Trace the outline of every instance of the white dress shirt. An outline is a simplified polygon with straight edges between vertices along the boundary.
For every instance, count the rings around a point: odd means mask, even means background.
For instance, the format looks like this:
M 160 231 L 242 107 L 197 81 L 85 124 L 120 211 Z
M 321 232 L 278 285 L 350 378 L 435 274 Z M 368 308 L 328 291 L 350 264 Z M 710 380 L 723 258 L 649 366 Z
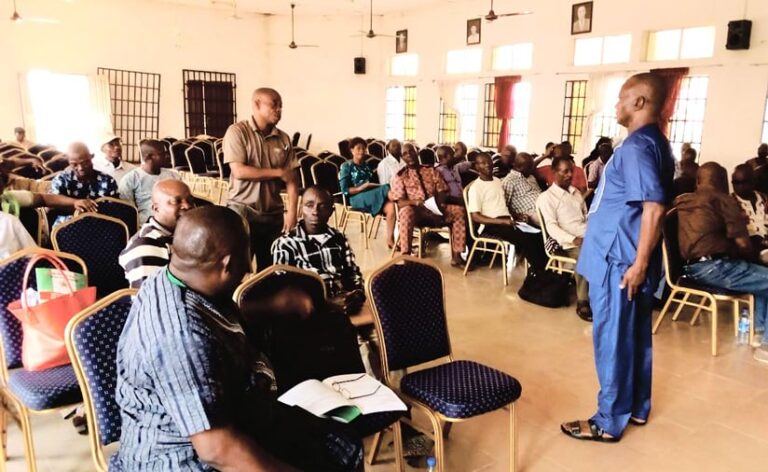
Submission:
M 112 177 L 119 184 L 125 174 L 137 167 L 127 162 L 123 159 L 121 159 L 120 164 L 116 166 L 104 156 L 98 156 L 93 159 L 93 167 L 97 170 Z
M 0 211 L 0 259 L 3 259 L 20 250 L 31 247 L 37 247 L 36 243 L 24 227 L 18 218 L 13 215 L 6 213 Z
M 393 176 L 406 165 L 402 160 L 398 161 L 395 157 L 388 153 L 387 155 L 379 164 L 376 170 L 378 174 L 380 184 L 389 184 Z
M 586 231 L 586 222 L 587 208 L 581 193 L 577 188 L 570 186 L 567 191 L 554 183 L 538 197 L 536 204 L 543 218 L 547 233 L 558 242 L 563 249 L 570 249 L 576 247 L 573 241 L 578 237 L 583 238 Z

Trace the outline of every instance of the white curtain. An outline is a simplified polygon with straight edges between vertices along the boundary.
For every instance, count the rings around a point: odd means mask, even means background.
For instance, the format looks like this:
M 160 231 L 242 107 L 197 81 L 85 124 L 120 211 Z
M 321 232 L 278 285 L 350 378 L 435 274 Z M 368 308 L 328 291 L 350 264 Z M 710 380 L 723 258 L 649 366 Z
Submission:
M 625 73 L 594 73 L 589 75 L 586 103 L 586 119 L 582 130 L 581 149 L 575 149 L 576 155 L 583 156 L 588 156 L 594 146 L 595 135 L 600 131 L 596 129 L 598 118 L 613 116 L 615 103 L 618 99 L 618 93 L 623 83 L 629 76 Z M 616 140 L 626 136 L 626 129 L 620 126 L 616 126 L 615 136 L 608 136 Z
M 106 76 L 63 74 L 40 70 L 34 70 L 20 75 L 20 88 L 22 92 L 22 106 L 25 124 L 36 142 L 55 146 L 59 150 L 65 150 L 69 144 L 75 141 L 85 142 L 92 152 L 100 152 L 99 147 L 106 136 L 113 133 L 112 116 L 109 85 Z

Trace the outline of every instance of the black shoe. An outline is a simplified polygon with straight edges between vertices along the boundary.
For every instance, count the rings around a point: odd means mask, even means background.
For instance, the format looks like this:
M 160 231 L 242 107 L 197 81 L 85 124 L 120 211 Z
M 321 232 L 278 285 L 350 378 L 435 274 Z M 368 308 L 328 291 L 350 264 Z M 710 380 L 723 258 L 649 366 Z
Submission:
M 587 322 L 592 322 L 592 312 L 588 302 L 577 302 L 577 307 L 576 312 L 579 318 Z

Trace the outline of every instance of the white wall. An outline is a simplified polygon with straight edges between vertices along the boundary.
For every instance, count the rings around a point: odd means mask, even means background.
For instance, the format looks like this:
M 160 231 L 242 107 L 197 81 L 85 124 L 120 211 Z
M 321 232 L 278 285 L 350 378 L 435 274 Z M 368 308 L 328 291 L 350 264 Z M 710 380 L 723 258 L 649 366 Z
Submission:
M 21 15 L 57 18 L 62 22 L 53 25 L 24 22 L 14 24 L 7 20 L 4 8 L 0 22 L 0 38 L 4 59 L 0 72 L 0 138 L 12 137 L 12 129 L 23 122 L 19 93 L 19 74 L 38 68 L 64 73 L 95 74 L 97 67 L 123 69 L 161 74 L 160 113 L 160 135 L 184 136 L 182 68 L 237 73 L 237 91 L 238 119 L 250 115 L 249 100 L 253 86 L 266 80 L 266 17 L 246 15 L 239 21 L 226 19 L 228 12 L 196 8 L 149 0 L 79 0 L 69 3 L 58 0 L 26 0 L 19 3 Z
M 420 76 L 406 79 L 388 77 L 387 69 L 395 48 L 393 38 L 364 39 L 362 53 L 368 60 L 368 74 L 359 77 L 352 73 L 352 58 L 361 54 L 361 39 L 350 36 L 368 25 L 360 15 L 330 16 L 302 15 L 299 5 L 297 20 L 297 43 L 320 44 L 319 48 L 288 50 L 290 27 L 288 16 L 252 17 L 239 21 L 224 20 L 228 12 L 188 7 L 151 0 L 24 0 L 22 12 L 60 17 L 60 26 L 2 23 L 0 39 L 5 61 L 0 71 L 0 136 L 6 137 L 21 120 L 17 74 L 38 67 L 61 72 L 92 73 L 100 66 L 162 73 L 160 135 L 183 135 L 182 68 L 236 72 L 238 83 L 238 119 L 249 116 L 249 93 L 255 86 L 272 85 L 282 93 L 285 105 L 281 127 L 288 132 L 302 131 L 302 145 L 308 132 L 313 134 L 312 149 L 335 149 L 339 138 L 355 135 L 384 136 L 384 93 L 388 85 L 417 85 L 417 141 L 424 143 L 437 139 L 439 96 L 438 80 L 445 80 L 444 59 L 446 50 L 464 47 L 465 21 L 487 12 L 488 0 L 448 2 L 375 18 L 374 30 L 391 34 L 400 29 L 409 29 L 409 51 L 420 54 Z M 612 67 L 572 67 L 573 37 L 569 33 L 571 0 L 503 0 L 495 2 L 497 12 L 530 9 L 536 12 L 531 16 L 502 18 L 493 23 L 483 22 L 484 72 L 460 79 L 483 83 L 491 81 L 490 62 L 492 46 L 526 41 L 534 42 L 534 67 L 521 75 L 532 84 L 529 137 L 530 149 L 538 152 L 545 141 L 560 139 L 565 80 L 586 77 L 590 72 L 613 70 L 631 72 L 657 67 L 691 66 L 692 72 L 710 76 L 701 159 L 719 161 L 729 167 L 753 155 L 759 140 L 768 83 L 768 1 L 748 0 L 746 17 L 753 20 L 752 45 L 749 51 L 725 51 L 726 22 L 744 17 L 744 1 L 700 0 L 594 0 L 593 33 L 581 37 L 628 33 L 633 35 L 632 62 Z M 685 62 L 643 62 L 645 38 L 649 30 L 709 25 L 718 27 L 714 58 Z

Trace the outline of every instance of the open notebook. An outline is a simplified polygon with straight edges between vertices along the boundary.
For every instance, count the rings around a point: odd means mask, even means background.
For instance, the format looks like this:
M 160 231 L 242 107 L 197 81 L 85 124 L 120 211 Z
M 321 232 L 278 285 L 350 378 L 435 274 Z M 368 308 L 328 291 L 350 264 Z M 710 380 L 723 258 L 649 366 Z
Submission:
M 371 376 L 361 373 L 332 376 L 323 380 L 310 379 L 298 384 L 279 397 L 278 401 L 290 406 L 298 406 L 320 417 L 328 417 L 347 424 L 361 415 L 389 411 L 406 411 L 406 406 L 393 391 Z

